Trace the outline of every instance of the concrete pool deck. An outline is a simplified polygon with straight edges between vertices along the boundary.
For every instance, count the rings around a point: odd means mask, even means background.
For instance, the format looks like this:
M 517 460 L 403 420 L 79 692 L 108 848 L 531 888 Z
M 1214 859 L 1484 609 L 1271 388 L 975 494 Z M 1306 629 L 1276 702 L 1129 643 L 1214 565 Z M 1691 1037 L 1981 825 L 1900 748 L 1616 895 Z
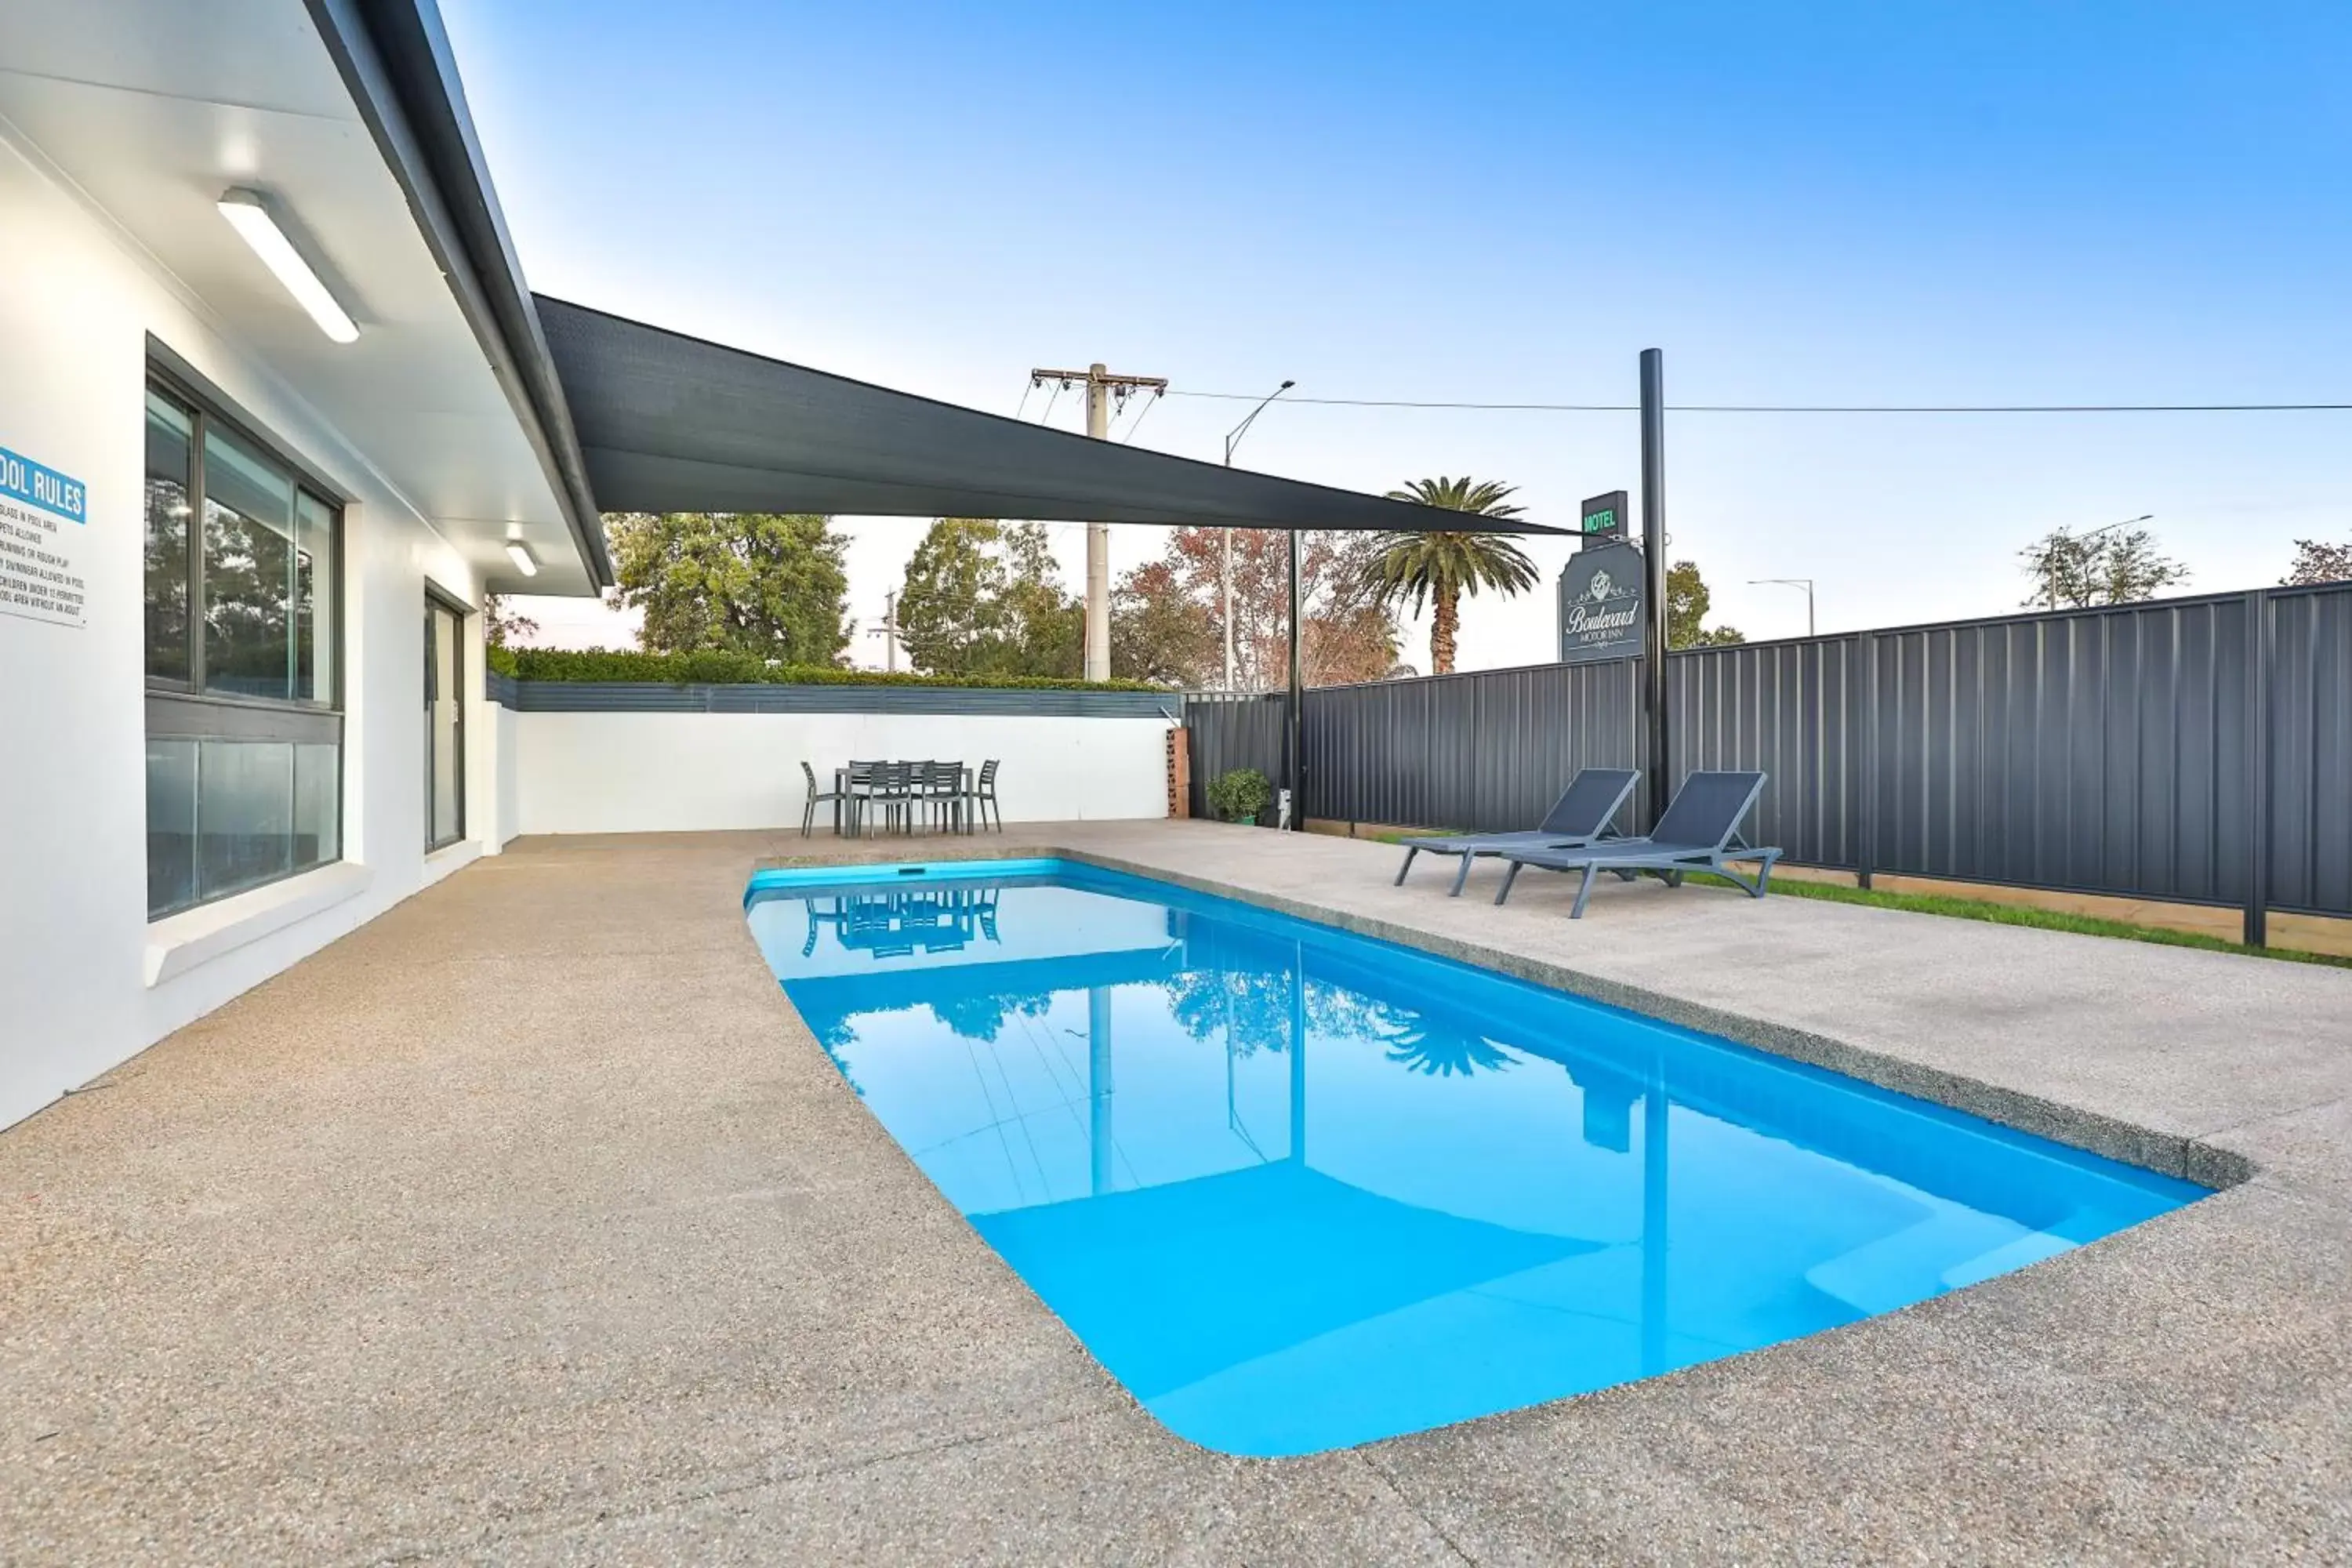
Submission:
M 462 871 L 0 1137 L 0 1561 L 835 1562 L 2253 1561 L 2352 1558 L 2352 971 L 1710 889 L 1606 883 L 1572 925 L 1568 879 L 1537 878 L 1497 910 L 1486 868 L 1452 901 L 1442 868 L 1393 889 L 1394 849 L 1192 823 L 1017 826 L 998 839 L 855 844 L 758 833 L 528 840 Z M 2246 1179 L 2210 1199 L 2044 1264 L 1867 1322 L 1640 1384 L 1342 1453 L 1276 1462 L 1215 1457 L 1169 1436 L 1095 1364 L 868 1117 L 782 997 L 740 918 L 743 879 L 761 862 L 1065 850 L 1190 880 L 1561 981 L 2192 1173 Z

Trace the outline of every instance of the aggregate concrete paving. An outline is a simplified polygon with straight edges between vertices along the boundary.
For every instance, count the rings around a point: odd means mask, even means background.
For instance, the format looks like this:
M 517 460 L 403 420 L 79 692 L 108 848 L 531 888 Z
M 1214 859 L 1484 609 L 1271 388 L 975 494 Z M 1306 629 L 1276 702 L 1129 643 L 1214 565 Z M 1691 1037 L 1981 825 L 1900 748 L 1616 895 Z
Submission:
M 451 878 L 0 1137 L 0 1562 L 2231 1562 L 2352 1560 L 2352 972 L 1698 888 L 1606 884 L 1572 925 L 1566 879 L 1535 879 L 1497 910 L 1487 869 L 1452 901 L 1442 868 L 1392 889 L 1393 849 L 1196 823 L 1034 826 L 912 854 L 1076 852 L 1492 963 L 2231 1187 L 2204 1202 L 2046 1263 L 1880 1319 L 1654 1380 L 1342 1453 L 1289 1461 L 1233 1460 L 1181 1443 L 1134 1404 L 964 1224 L 866 1113 L 793 1015 L 748 938 L 739 894 L 757 863 L 908 855 L 910 847 L 747 834 L 527 840 Z

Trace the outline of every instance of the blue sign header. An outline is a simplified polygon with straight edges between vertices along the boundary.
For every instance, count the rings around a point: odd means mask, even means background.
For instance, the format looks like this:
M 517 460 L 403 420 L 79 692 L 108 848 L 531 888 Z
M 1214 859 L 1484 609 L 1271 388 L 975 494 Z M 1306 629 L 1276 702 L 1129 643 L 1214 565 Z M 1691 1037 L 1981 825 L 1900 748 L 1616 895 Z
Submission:
M 79 524 L 86 522 L 86 488 L 82 483 L 0 447 L 0 495 L 19 500 Z

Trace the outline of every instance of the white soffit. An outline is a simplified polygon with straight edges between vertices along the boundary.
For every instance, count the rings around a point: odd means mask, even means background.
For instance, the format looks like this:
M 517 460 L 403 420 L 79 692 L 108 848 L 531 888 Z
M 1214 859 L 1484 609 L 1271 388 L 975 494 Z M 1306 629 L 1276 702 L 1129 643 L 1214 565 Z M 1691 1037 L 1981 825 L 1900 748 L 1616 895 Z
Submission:
M 503 547 L 510 533 L 526 541 L 543 565 L 531 592 L 588 594 L 593 586 L 547 475 L 300 0 L 91 0 L 55 5 L 0 2 L 0 116 L 200 300 L 232 340 L 264 361 L 328 419 L 494 584 L 515 576 Z M 300 229 L 334 292 L 362 329 L 356 343 L 330 342 L 215 208 L 221 194 L 237 185 L 263 190 Z M 331 454 L 313 455 L 332 473 Z

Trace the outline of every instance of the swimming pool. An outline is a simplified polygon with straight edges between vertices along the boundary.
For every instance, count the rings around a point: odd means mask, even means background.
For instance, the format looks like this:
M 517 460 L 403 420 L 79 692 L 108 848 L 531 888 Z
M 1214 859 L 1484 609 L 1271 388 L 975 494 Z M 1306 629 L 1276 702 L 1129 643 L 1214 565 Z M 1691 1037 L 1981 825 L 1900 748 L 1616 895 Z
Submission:
M 1070 861 L 1012 860 L 761 872 L 745 899 L 751 930 L 787 994 L 856 1092 L 919 1167 L 1109 1371 L 1171 1430 L 1215 1451 L 1273 1458 L 1336 1448 L 1597 1389 L 1849 1323 L 2027 1265 L 2206 1195 L 2204 1190 L 1832 1074 L 1492 973 L 1252 907 Z

